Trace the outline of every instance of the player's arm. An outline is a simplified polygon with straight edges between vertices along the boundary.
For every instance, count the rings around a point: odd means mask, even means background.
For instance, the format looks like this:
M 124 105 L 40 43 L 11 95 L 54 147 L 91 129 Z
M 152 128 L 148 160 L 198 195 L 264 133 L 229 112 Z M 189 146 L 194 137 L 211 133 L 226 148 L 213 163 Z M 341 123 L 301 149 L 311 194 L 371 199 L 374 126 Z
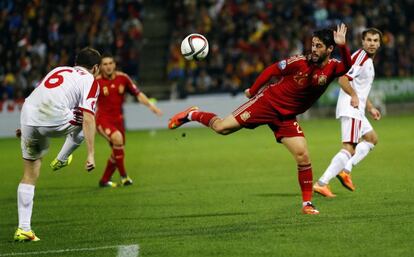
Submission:
M 256 95 L 265 84 L 274 76 L 280 76 L 281 72 L 277 65 L 277 63 L 276 63 L 269 66 L 262 71 L 255 81 L 253 85 L 249 88 L 245 90 L 245 95 L 249 98 L 250 98 Z
M 150 101 L 146 95 L 142 92 L 140 92 L 136 97 L 139 103 L 143 104 L 144 105 L 149 108 L 152 112 L 158 116 L 162 116 L 163 113 L 162 112 L 154 103 Z
M 94 143 L 96 127 L 95 122 L 95 118 L 93 114 L 89 111 L 84 110 L 83 113 L 83 121 L 82 125 L 83 127 L 83 131 L 87 148 L 87 160 L 86 165 L 85 167 L 87 171 L 91 171 L 95 168 L 94 151 Z
M 346 25 L 342 23 L 342 24 L 337 26 L 337 30 L 335 31 L 334 32 L 334 40 L 338 47 L 341 57 L 341 61 L 337 66 L 335 70 L 336 77 L 337 76 L 341 76 L 343 75 L 351 68 L 352 64 L 352 60 L 351 56 L 350 51 L 346 44 L 346 35 L 347 29 Z
M 128 90 L 131 94 L 135 96 L 138 102 L 146 106 L 147 107 L 154 113 L 158 116 L 162 116 L 162 112 L 154 103 L 150 101 L 146 95 L 138 89 L 138 88 L 132 80 L 127 74 L 120 72 L 117 73 L 126 77 Z
M 378 120 L 381 119 L 381 114 L 379 110 L 375 107 L 369 99 L 367 99 L 366 105 L 366 109 L 371 115 L 374 119 L 374 120 Z
M 341 76 L 338 81 L 340 85 L 340 86 L 344 92 L 351 96 L 351 100 L 350 103 L 352 107 L 357 108 L 358 108 L 359 104 L 359 99 L 355 91 L 352 87 L 347 76 Z

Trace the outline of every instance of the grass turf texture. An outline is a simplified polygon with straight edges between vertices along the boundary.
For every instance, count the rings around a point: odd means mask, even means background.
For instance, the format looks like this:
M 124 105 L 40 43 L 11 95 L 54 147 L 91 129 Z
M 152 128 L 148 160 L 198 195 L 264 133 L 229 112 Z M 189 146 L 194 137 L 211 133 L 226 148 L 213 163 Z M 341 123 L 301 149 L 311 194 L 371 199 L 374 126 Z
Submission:
M 379 144 L 364 161 L 354 168 L 353 177 L 357 188 L 355 192 L 349 192 L 335 179 L 331 183 L 336 199 L 326 199 L 315 194 L 314 203 L 322 213 L 317 216 L 308 216 L 300 214 L 301 200 L 295 163 L 286 149 L 275 142 L 272 133 L 264 126 L 253 131 L 244 130 L 224 138 L 204 128 L 181 128 L 175 131 L 131 132 L 127 134 L 126 167 L 135 184 L 130 187 L 98 189 L 98 182 L 109 154 L 109 147 L 101 137 L 97 137 L 96 148 L 97 169 L 89 174 L 83 169 L 86 154 L 84 144 L 76 153 L 72 165 L 58 172 L 52 172 L 48 165 L 58 152 L 62 140 L 52 140 L 50 150 L 44 159 L 41 175 L 36 190 L 32 227 L 42 240 L 35 243 L 14 243 L 11 239 L 17 224 L 16 190 L 22 171 L 18 139 L 0 139 L 1 180 L 0 195 L 0 254 L 117 245 L 140 244 L 140 256 L 270 256 L 411 256 L 414 249 L 414 219 L 413 184 L 414 116 L 385 117 L 373 124 L 379 135 Z M 340 146 L 339 122 L 331 119 L 300 122 L 307 136 L 314 172 L 314 179 L 319 178 Z M 57 256 L 116 256 L 116 249 L 85 252 L 61 253 Z

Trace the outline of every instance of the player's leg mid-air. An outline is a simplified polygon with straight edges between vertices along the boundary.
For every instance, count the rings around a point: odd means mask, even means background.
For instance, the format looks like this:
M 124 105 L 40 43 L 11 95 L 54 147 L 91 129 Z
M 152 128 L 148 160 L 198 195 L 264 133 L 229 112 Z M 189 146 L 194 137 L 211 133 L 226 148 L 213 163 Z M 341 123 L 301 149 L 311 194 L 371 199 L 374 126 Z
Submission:
M 319 214 L 319 211 L 311 204 L 312 192 L 312 169 L 309 160 L 305 137 L 285 137 L 281 141 L 293 155 L 298 165 L 298 176 L 299 182 L 302 192 L 303 203 L 302 208 L 302 212 L 305 214 Z M 234 117 L 243 113 L 237 110 L 232 114 L 223 119 L 219 118 L 216 114 L 213 113 L 200 111 L 198 107 L 193 106 L 188 108 L 185 110 L 176 114 L 169 120 L 168 127 L 170 129 L 175 129 L 190 121 L 196 121 L 208 127 L 217 133 L 223 135 L 227 135 L 237 131 L 244 127 L 239 122 L 239 121 Z

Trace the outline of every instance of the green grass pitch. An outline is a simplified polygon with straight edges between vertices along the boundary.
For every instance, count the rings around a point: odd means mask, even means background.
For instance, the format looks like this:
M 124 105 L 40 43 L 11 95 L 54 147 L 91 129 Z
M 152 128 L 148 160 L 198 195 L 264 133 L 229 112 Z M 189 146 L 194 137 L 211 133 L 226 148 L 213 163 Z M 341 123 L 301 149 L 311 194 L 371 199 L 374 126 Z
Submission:
M 45 251 L 139 244 L 139 256 L 172 257 L 215 256 L 270 256 L 316 256 L 320 257 L 351 256 L 414 256 L 414 116 L 386 117 L 373 125 L 379 135 L 379 144 L 369 156 L 352 171 L 357 190 L 350 193 L 335 180 L 330 184 L 337 198 L 327 199 L 314 195 L 314 203 L 322 213 L 317 216 L 308 216 L 300 214 L 301 200 L 295 163 L 285 148 L 276 143 L 270 130 L 264 126 L 254 130 L 243 130 L 233 135 L 222 137 L 204 128 L 181 128 L 175 131 L 166 130 L 131 132 L 127 133 L 126 158 L 127 170 L 136 183 L 132 187 L 98 189 L 98 182 L 109 154 L 109 147 L 101 137 L 97 137 L 96 148 L 97 167 L 91 174 L 84 171 L 85 145 L 76 152 L 73 164 L 59 172 L 52 172 L 47 166 L 58 152 L 62 139 L 52 141 L 50 150 L 44 159 L 41 175 L 36 190 L 32 226 L 42 241 L 34 243 L 16 243 L 11 240 L 17 224 L 16 188 L 23 173 L 18 139 L 0 139 L 0 256 L 8 256 L 12 253 L 34 252 L 29 256 L 117 256 L 117 249 L 107 249 L 49 254 L 39 253 Z M 301 122 L 308 141 L 315 179 L 319 178 L 340 146 L 339 121 L 322 119 Z

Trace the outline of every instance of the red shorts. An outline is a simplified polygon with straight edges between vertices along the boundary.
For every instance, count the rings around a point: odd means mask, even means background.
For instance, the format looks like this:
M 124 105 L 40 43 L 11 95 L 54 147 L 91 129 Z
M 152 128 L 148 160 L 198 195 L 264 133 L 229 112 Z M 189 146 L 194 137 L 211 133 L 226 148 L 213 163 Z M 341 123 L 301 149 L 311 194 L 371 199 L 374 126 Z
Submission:
M 123 119 L 113 119 L 103 118 L 97 117 L 96 121 L 97 125 L 97 129 L 99 133 L 107 139 L 110 140 L 111 135 L 115 132 L 120 131 L 123 137 L 125 144 L 125 130 L 124 123 Z
M 249 101 L 242 105 L 233 112 L 233 115 L 242 127 L 253 129 L 261 125 L 267 124 L 274 134 L 276 139 L 280 144 L 282 137 L 295 137 L 297 136 L 304 137 L 304 134 L 295 116 L 285 117 L 278 112 L 263 95 L 263 93 L 259 93 L 259 94 L 249 100 Z

